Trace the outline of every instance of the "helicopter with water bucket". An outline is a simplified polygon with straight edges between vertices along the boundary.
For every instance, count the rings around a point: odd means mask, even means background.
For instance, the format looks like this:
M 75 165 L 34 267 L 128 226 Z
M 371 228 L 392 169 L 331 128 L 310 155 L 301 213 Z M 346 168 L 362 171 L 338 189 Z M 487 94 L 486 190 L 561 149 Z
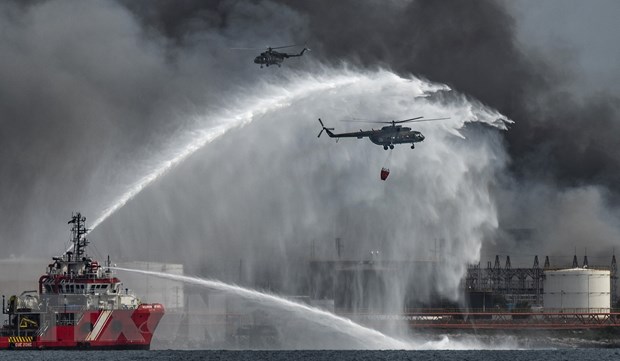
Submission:
M 342 133 L 333 133 L 334 128 L 327 128 L 319 117 L 319 120 L 322 128 L 318 135 L 319 138 L 324 131 L 332 138 L 355 138 L 360 139 L 367 137 L 375 144 L 383 146 L 384 150 L 393 149 L 395 144 L 402 144 L 411 143 L 411 149 L 415 149 L 415 143 L 422 142 L 425 138 L 423 134 L 408 127 L 404 127 L 399 124 L 410 122 L 418 122 L 442 120 L 447 118 L 442 118 L 424 119 L 423 115 L 418 117 L 403 120 L 381 121 L 349 120 L 342 120 L 349 122 L 378 123 L 391 124 L 384 126 L 380 129 L 362 130 L 358 132 Z
M 300 45 L 288 45 L 286 46 L 272 47 L 268 47 L 266 51 L 255 57 L 254 62 L 256 64 L 260 64 L 260 67 L 274 65 L 281 67 L 282 62 L 286 59 L 293 57 L 301 57 L 305 52 L 311 50 L 305 46 L 300 53 L 296 54 L 290 54 L 283 52 L 279 52 L 275 49 L 281 49 L 294 47 L 298 47 Z M 238 50 L 254 50 L 263 49 L 265 48 L 232 48 Z

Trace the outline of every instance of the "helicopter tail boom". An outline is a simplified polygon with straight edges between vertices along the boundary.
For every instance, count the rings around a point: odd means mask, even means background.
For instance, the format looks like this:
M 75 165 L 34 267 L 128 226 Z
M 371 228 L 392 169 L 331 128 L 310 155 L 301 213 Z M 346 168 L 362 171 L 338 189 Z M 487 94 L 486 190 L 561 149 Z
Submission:
M 283 55 L 287 58 L 294 57 L 299 57 L 303 56 L 304 52 L 309 51 L 311 50 L 308 48 L 303 48 L 301 52 L 298 54 L 285 54 Z

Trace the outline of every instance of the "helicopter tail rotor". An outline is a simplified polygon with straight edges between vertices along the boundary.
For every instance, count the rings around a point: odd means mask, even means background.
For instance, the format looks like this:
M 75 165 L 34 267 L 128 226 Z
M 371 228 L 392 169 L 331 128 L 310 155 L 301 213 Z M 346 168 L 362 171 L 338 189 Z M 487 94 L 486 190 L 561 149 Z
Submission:
M 329 133 L 330 131 L 336 129 L 334 128 L 329 128 L 325 127 L 321 119 L 319 118 L 318 120 L 321 125 L 322 128 L 317 137 L 317 138 L 321 136 L 323 132 L 323 131 L 327 131 L 329 135 Z

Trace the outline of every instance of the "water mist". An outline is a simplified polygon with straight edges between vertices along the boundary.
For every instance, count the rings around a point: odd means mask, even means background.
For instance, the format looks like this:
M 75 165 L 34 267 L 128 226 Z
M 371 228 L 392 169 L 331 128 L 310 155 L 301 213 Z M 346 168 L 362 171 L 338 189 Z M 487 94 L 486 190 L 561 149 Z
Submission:
M 204 146 L 236 127 L 243 126 L 257 117 L 285 106 L 297 98 L 316 91 L 322 91 L 355 81 L 356 77 L 346 76 L 337 76 L 333 77 L 312 77 L 289 82 L 293 86 L 289 88 L 263 83 L 251 89 L 263 95 L 261 97 L 247 96 L 227 105 L 223 112 L 205 115 L 196 115 L 192 122 L 195 127 L 180 135 L 170 143 L 165 145 L 157 159 L 144 160 L 143 176 L 134 182 L 119 196 L 107 206 L 93 223 L 90 230 L 94 230 L 113 213 L 124 205 L 150 184 L 160 177 L 173 167 Z
M 258 303 L 265 308 L 275 308 L 280 312 L 291 312 L 291 319 L 304 321 L 304 326 L 308 327 L 307 331 L 321 332 L 329 334 L 329 336 L 340 340 L 340 348 L 365 349 L 406 349 L 410 347 L 405 343 L 387 336 L 375 330 L 364 327 L 344 318 L 335 315 L 329 312 L 280 297 L 276 295 L 265 293 L 231 284 L 218 281 L 187 276 L 170 274 L 162 272 L 139 270 L 117 267 L 110 267 L 117 270 L 137 273 L 205 287 L 209 289 L 221 291 Z M 317 325 L 318 329 L 313 330 L 310 325 Z M 327 336 L 323 342 L 327 342 Z M 316 347 L 321 345 L 313 345 Z
M 378 331 L 358 324 L 350 320 L 326 311 L 276 295 L 218 281 L 196 277 L 153 271 L 133 269 L 121 267 L 109 267 L 116 270 L 146 275 L 152 277 L 177 281 L 211 290 L 223 292 L 231 296 L 241 298 L 258 304 L 261 310 L 271 310 L 270 316 L 284 319 L 285 329 L 280 336 L 284 342 L 284 348 L 305 349 L 362 349 L 401 350 L 490 349 L 515 349 L 514 343 L 504 338 L 499 342 L 489 345 L 474 339 L 465 339 L 461 341 L 455 341 L 445 336 L 436 341 L 404 340 L 392 338 Z M 300 324 L 296 329 L 295 324 Z
M 179 149 L 159 155 L 162 161 L 105 211 L 96 223 L 98 231 L 124 241 L 115 248 L 129 258 L 157 254 L 160 261 L 184 263 L 187 269 L 196 271 L 207 267 L 219 278 L 232 281 L 241 278 L 250 284 L 267 284 L 279 293 L 305 294 L 304 280 L 311 241 L 316 240 L 315 256 L 333 260 L 333 240 L 340 237 L 345 245 L 342 257 L 348 259 L 367 259 L 372 251 L 385 261 L 439 260 L 437 268 L 400 274 L 397 280 L 385 281 L 389 285 L 384 294 L 370 296 L 381 298 L 386 312 L 402 312 L 406 295 L 423 301 L 437 295 L 457 301 L 459 295 L 459 284 L 468 263 L 477 263 L 482 240 L 497 228 L 497 217 L 491 189 L 506 163 L 506 157 L 498 130 L 503 130 L 510 121 L 497 112 L 441 84 L 435 84 L 412 77 L 404 78 L 387 71 L 365 72 L 343 69 L 324 69 L 316 74 L 285 72 L 275 81 L 262 83 L 243 90 L 217 113 L 195 118 L 196 127 L 175 141 Z M 388 153 L 366 140 L 317 138 L 319 117 L 338 132 L 359 130 L 338 120 L 356 118 L 375 120 L 405 119 L 415 116 L 450 118 L 442 121 L 415 124 L 413 129 L 421 131 L 427 138 L 414 149 L 397 145 L 391 156 L 392 173 L 386 182 L 379 181 L 379 173 Z M 241 276 L 238 265 L 240 258 L 244 265 Z M 411 293 L 412 283 L 418 287 Z

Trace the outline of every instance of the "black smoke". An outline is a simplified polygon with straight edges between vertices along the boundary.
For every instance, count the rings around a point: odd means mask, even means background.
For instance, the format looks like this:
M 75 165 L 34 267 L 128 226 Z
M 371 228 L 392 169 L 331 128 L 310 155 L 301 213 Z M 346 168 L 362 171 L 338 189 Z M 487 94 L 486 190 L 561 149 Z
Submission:
M 548 218 L 548 214 L 538 214 L 542 207 L 553 215 L 572 211 L 563 201 L 573 193 L 588 194 L 581 203 L 599 205 L 586 214 L 608 213 L 616 215 L 620 192 L 620 152 L 615 144 L 620 125 L 618 118 L 620 102 L 617 94 L 600 91 L 585 97 L 578 97 L 566 89 L 576 85 L 577 77 L 570 58 L 544 57 L 521 43 L 517 37 L 517 20 L 504 2 L 488 0 L 471 2 L 459 1 L 332 1 L 324 0 L 306 1 L 283 0 L 270 2 L 251 2 L 255 4 L 276 3 L 293 10 L 308 24 L 305 30 L 292 34 L 298 43 L 307 43 L 312 49 L 311 56 L 327 63 L 337 64 L 344 62 L 367 68 L 385 67 L 404 75 L 412 74 L 446 84 L 495 108 L 516 122 L 504 136 L 512 162 L 504 186 L 497 190 L 503 226 L 507 228 L 536 228 L 534 238 L 544 244 L 537 252 L 555 251 L 562 248 L 563 242 L 579 248 L 583 240 L 569 237 L 561 241 L 539 228 L 547 228 L 532 219 Z M 183 44 L 189 34 L 200 29 L 226 29 L 230 18 L 235 16 L 237 1 L 183 1 L 173 7 L 163 1 L 161 6 L 153 6 L 151 1 L 131 1 L 126 4 L 147 26 L 155 28 L 178 44 Z M 587 233 L 604 248 L 612 245 L 620 229 L 615 221 L 606 223 L 608 231 Z M 532 196 L 542 189 L 556 195 L 551 198 Z M 551 223 L 563 225 L 562 218 Z M 554 202 L 554 207 L 543 204 L 550 201 Z M 272 30 L 277 33 L 280 29 L 277 24 Z M 578 192 L 582 188 L 590 189 L 584 193 Z
M 615 145 L 618 128 L 619 98 L 613 94 L 598 93 L 581 102 L 563 88 L 573 80 L 567 63 L 550 63 L 519 45 L 516 36 L 516 20 L 502 2 L 489 0 L 471 2 L 418 0 L 400 2 L 315 0 L 303 1 L 273 1 L 283 4 L 301 14 L 308 21 L 307 38 L 296 39 L 312 48 L 312 56 L 333 63 L 344 61 L 368 68 L 387 67 L 401 74 L 413 74 L 447 84 L 501 111 L 516 122 L 506 137 L 513 162 L 513 171 L 518 176 L 550 179 L 562 186 L 590 184 L 602 185 L 618 191 L 620 153 Z M 205 29 L 225 29 L 236 1 L 181 1 L 172 3 L 165 1 L 129 1 L 125 3 L 147 24 L 180 43 L 194 31 Z M 274 32 L 281 30 L 276 26 Z

